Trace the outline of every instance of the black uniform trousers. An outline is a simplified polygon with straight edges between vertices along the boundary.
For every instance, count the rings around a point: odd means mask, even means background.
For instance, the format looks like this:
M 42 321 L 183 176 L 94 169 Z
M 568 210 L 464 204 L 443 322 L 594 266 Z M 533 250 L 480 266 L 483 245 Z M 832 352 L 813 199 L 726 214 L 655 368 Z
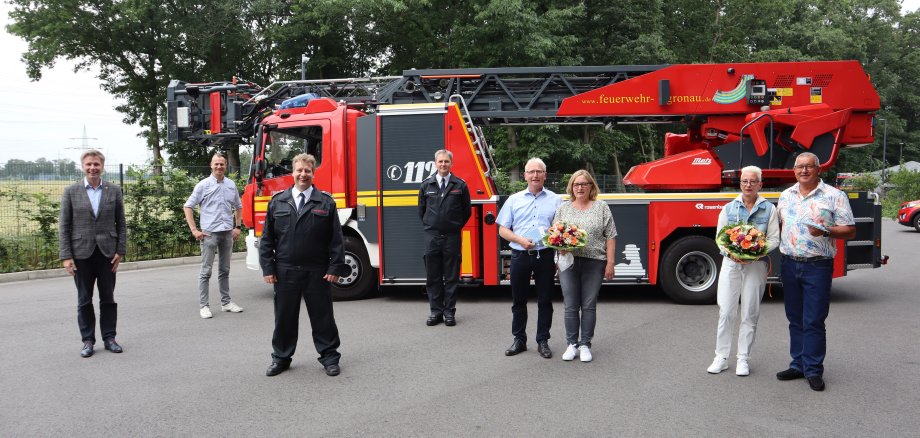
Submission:
M 440 234 L 436 232 L 425 232 L 425 252 L 424 259 L 426 270 L 426 288 L 432 316 L 440 315 L 455 316 L 456 292 L 459 281 L 461 257 L 461 233 Z
M 324 366 L 338 363 L 341 356 L 336 349 L 340 346 L 340 339 L 334 317 L 330 283 L 324 279 L 325 272 L 293 270 L 280 268 L 277 274 L 277 282 L 274 287 L 274 301 L 275 327 L 272 340 L 273 352 L 273 362 L 286 364 L 290 363 L 297 345 L 299 326 L 300 304 L 301 297 L 306 306 L 312 329 L 312 336 L 316 350 L 320 355 L 318 361 Z
M 532 250 L 528 251 L 512 250 L 512 257 L 510 271 L 512 294 L 512 333 L 515 338 L 526 342 L 526 328 L 528 316 L 527 303 L 530 290 L 530 281 L 533 277 L 538 303 L 538 311 L 536 337 L 537 343 L 549 340 L 553 314 L 552 299 L 552 293 L 554 286 L 555 269 L 554 250 L 550 249 L 545 249 L 537 251 Z
M 116 282 L 116 274 L 112 272 L 111 260 L 107 257 L 96 247 L 92 255 L 86 259 L 74 259 L 75 268 L 74 279 L 77 289 L 77 320 L 83 342 L 96 342 L 95 333 L 95 325 L 96 321 L 93 300 L 94 289 L 98 284 L 100 315 L 100 329 L 103 340 L 113 339 L 116 335 L 117 311 L 117 304 L 114 300 L 114 290 Z

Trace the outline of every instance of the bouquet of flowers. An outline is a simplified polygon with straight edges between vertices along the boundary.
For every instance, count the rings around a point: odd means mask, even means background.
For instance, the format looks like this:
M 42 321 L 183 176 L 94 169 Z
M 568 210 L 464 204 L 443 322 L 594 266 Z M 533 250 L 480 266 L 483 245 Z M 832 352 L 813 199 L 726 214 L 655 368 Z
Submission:
M 542 240 L 543 244 L 547 247 L 565 251 L 569 251 L 584 247 L 587 242 L 587 233 L 573 224 L 562 222 L 556 222 L 549 227 L 544 234 Z
M 543 244 L 547 247 L 565 251 L 569 251 L 584 247 L 587 242 L 587 233 L 573 224 L 569 224 L 564 222 L 556 222 L 549 227 L 544 234 L 542 240 Z M 557 254 L 557 264 L 560 271 L 564 271 L 574 264 L 574 256 L 568 252 L 565 254 Z
M 765 234 L 761 231 L 751 225 L 742 223 L 726 225 L 719 232 L 716 238 L 717 246 L 723 251 L 731 255 L 736 259 L 748 261 L 755 261 L 766 255 L 768 251 Z

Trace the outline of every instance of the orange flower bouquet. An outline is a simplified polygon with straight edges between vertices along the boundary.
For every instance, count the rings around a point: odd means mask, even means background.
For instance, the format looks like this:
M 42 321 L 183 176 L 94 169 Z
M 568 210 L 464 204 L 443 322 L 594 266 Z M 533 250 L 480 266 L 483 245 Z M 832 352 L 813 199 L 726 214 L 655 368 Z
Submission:
M 757 260 L 766 255 L 768 251 L 765 234 L 761 231 L 751 225 L 742 223 L 726 225 L 719 232 L 716 238 L 717 246 L 723 251 L 740 260 L 751 261 Z
M 547 247 L 565 251 L 569 251 L 584 247 L 587 242 L 587 233 L 576 225 L 563 222 L 556 222 L 547 229 L 543 237 L 543 244 Z

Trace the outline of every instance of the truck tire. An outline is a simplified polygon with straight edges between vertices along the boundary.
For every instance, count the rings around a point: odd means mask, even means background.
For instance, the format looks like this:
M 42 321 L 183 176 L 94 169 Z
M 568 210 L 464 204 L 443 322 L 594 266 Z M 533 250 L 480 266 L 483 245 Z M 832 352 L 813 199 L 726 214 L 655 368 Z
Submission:
M 700 236 L 687 236 L 676 241 L 667 248 L 662 259 L 659 279 L 661 288 L 674 301 L 681 304 L 712 304 L 716 302 L 718 275 L 722 258 L 715 243 L 714 239 Z
M 345 261 L 350 270 L 348 274 L 341 276 L 338 282 L 334 283 L 331 291 L 333 300 L 342 301 L 362 299 L 372 296 L 377 290 L 377 280 L 376 269 L 371 267 L 365 245 L 360 238 L 346 235 L 344 237 Z

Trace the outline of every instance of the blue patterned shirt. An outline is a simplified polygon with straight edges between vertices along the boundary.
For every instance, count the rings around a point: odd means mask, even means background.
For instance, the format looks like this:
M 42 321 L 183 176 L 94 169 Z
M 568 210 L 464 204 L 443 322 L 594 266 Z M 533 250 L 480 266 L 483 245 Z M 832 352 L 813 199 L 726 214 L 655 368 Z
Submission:
M 805 197 L 800 194 L 798 183 L 782 192 L 778 204 L 780 219 L 782 224 L 780 250 L 782 254 L 797 257 L 836 257 L 836 239 L 822 236 L 811 236 L 807 225 L 815 225 L 824 229 L 835 226 L 856 224 L 846 193 L 819 181 L 818 186 Z

